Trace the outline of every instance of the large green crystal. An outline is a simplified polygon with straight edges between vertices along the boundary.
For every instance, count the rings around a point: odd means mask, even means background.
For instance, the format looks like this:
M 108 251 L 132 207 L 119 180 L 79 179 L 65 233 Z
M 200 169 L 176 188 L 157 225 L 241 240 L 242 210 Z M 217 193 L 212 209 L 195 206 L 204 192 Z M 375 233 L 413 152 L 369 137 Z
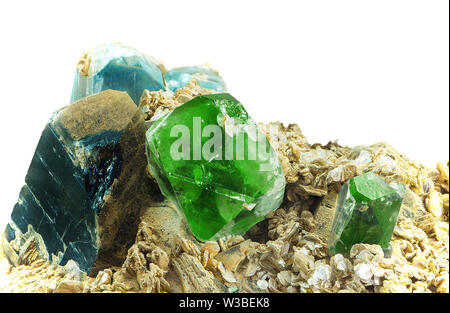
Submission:
M 377 244 L 384 248 L 388 248 L 397 219 L 400 208 L 402 203 L 404 191 L 404 185 L 395 183 L 389 185 L 380 178 L 371 172 L 369 172 L 353 178 L 341 188 L 338 199 L 337 207 L 328 244 L 328 246 L 332 254 L 349 252 L 353 245 L 359 243 Z
M 284 198 L 285 180 L 277 154 L 270 145 L 265 135 L 251 118 L 241 104 L 228 93 L 199 96 L 178 107 L 152 124 L 146 134 L 148 164 L 163 194 L 176 204 L 184 213 L 191 230 L 196 237 L 201 240 L 215 239 L 231 234 L 240 234 L 246 231 L 256 223 L 262 221 L 269 212 L 278 208 Z

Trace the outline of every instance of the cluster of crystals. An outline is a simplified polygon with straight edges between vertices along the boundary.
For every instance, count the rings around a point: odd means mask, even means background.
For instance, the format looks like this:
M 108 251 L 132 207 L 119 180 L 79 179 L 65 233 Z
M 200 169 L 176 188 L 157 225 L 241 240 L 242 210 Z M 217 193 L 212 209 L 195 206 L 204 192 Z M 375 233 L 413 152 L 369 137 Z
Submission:
M 404 189 L 404 185 L 395 183 L 389 185 L 380 178 L 371 172 L 369 172 L 350 179 L 340 190 L 336 211 L 328 244 L 329 249 L 333 254 L 340 253 L 348 253 L 354 244 L 360 243 L 377 244 L 386 249 L 390 246 L 389 245 L 403 199 Z
M 283 203 L 286 184 L 285 174 L 291 184 L 290 171 L 283 171 L 290 163 L 278 155 L 263 132 L 237 100 L 227 93 L 220 93 L 198 96 L 145 124 L 140 110 L 136 107 L 144 91 L 175 92 L 195 78 L 200 87 L 218 92 L 226 92 L 226 85 L 217 72 L 206 66 L 179 67 L 166 72 L 162 64 L 135 49 L 118 44 L 105 44 L 87 51 L 78 64 L 71 97 L 72 104 L 56 112 L 43 131 L 6 231 L 9 258 L 19 264 L 25 247 L 32 239 L 42 253 L 55 257 L 61 265 L 73 259 L 87 273 L 93 267 L 101 250 L 116 248 L 122 251 L 130 242 L 118 237 L 134 236 L 135 227 L 126 219 L 138 220 L 137 215 L 153 188 L 140 186 L 152 185 L 145 173 L 147 163 L 163 194 L 182 211 L 193 234 L 200 240 L 215 240 L 231 234 L 243 234 Z M 372 173 L 367 173 L 351 179 L 342 187 L 329 241 L 329 248 L 333 254 L 349 252 L 353 245 L 359 243 L 379 244 L 382 248 L 388 248 L 402 201 L 402 185 L 389 185 Z M 325 195 L 318 189 L 308 189 L 318 196 Z M 330 178 L 343 177 L 340 172 L 333 172 Z M 126 245 L 119 249 L 117 239 Z
M 150 56 L 142 53 L 133 48 L 116 43 L 100 45 L 85 52 L 78 64 L 72 91 L 71 102 L 75 101 L 90 95 L 109 89 L 127 92 L 137 105 L 144 90 L 154 91 L 168 89 L 175 91 L 185 85 L 192 78 L 196 77 L 202 87 L 214 90 L 218 92 L 222 92 L 226 90 L 225 83 L 216 71 L 206 66 L 202 66 L 182 67 L 173 69 L 163 74 L 164 67 L 157 61 Z
M 72 92 L 71 104 L 55 113 L 43 131 L 27 174 L 25 181 L 5 232 L 7 255 L 13 263 L 20 264 L 23 253 L 32 241 L 43 258 L 55 258 L 61 265 L 74 259 L 83 271 L 90 272 L 102 250 L 114 249 L 121 250 L 120 244 L 127 246 L 126 235 L 134 238 L 133 223 L 126 222 L 129 215 L 136 221 L 138 212 L 153 191 L 151 182 L 145 179 L 145 168 L 144 135 L 146 126 L 137 106 L 144 90 L 173 92 L 186 85 L 191 78 L 196 78 L 200 85 L 215 91 L 225 91 L 225 84 L 216 71 L 204 66 L 185 67 L 174 69 L 164 74 L 164 67 L 152 58 L 132 48 L 117 44 L 107 44 L 93 48 L 85 53 L 78 64 Z M 222 234 L 247 230 L 250 226 L 264 218 L 264 214 L 277 207 L 281 202 L 284 189 L 284 177 L 278 163 L 278 170 L 268 176 L 278 175 L 280 194 L 272 199 L 263 194 L 272 195 L 268 185 L 255 187 L 258 183 L 255 178 L 267 179 L 267 176 L 255 176 L 244 189 L 239 188 L 238 177 L 230 178 L 230 174 L 242 171 L 243 162 L 227 175 L 226 171 L 214 172 L 214 179 L 220 177 L 231 184 L 224 184 L 220 189 L 211 178 L 209 183 L 217 194 L 216 199 L 223 211 L 222 217 L 205 212 L 193 218 L 212 224 L 216 233 L 228 223 L 228 227 Z M 195 184 L 188 180 L 185 187 L 181 178 L 175 189 L 180 192 L 186 189 L 179 198 L 195 204 L 183 207 L 189 216 L 194 233 L 202 222 L 194 222 L 190 213 L 200 201 L 201 186 L 205 185 L 202 169 L 208 171 L 210 167 L 195 163 Z M 258 207 L 251 213 L 241 215 L 240 222 L 233 226 L 231 222 L 246 204 Z M 213 234 L 206 229 L 199 237 L 208 238 Z M 272 162 L 277 161 L 275 152 L 271 150 Z M 276 204 L 267 208 L 268 201 Z M 226 166 L 231 170 L 232 166 L 229 161 Z M 228 211 L 227 203 L 232 206 Z M 172 181 L 177 175 L 171 175 Z M 185 115 L 186 120 L 192 116 Z

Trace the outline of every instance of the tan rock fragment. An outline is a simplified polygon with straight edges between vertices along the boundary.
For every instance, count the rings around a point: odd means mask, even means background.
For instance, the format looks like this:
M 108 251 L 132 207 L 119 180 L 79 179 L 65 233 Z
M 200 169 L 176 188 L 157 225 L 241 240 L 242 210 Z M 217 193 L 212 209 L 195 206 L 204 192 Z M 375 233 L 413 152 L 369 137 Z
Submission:
M 226 269 L 223 263 L 219 262 L 218 269 L 224 280 L 228 283 L 236 283 L 237 281 L 236 277 L 235 276 L 231 270 Z
M 440 218 L 443 214 L 444 203 L 440 193 L 438 191 L 434 190 L 430 192 L 425 200 L 425 202 L 427 210 L 437 218 Z
M 157 91 L 152 91 L 144 90 L 144 91 L 140 99 L 139 108 L 145 115 L 147 121 L 153 121 L 172 110 L 178 106 L 190 100 L 196 96 L 215 93 L 215 91 L 203 88 L 198 85 L 197 81 L 194 77 L 183 87 L 178 89 L 175 93 L 169 90 L 165 91 L 161 90 Z
M 186 253 L 182 253 L 181 255 L 173 259 L 172 263 L 174 270 L 181 282 L 182 290 L 184 292 L 194 292 L 196 293 L 201 292 L 210 293 L 225 292 L 226 288 L 221 283 L 215 279 L 213 274 L 205 269 L 197 257 L 195 257 Z
M 82 282 L 69 280 L 65 280 L 61 282 L 60 282 L 56 288 L 54 292 L 55 293 L 82 293 L 84 290 L 84 283 Z
M 338 195 L 336 192 L 331 192 L 323 198 L 319 206 L 314 214 L 314 218 L 316 222 L 317 226 L 315 232 L 322 241 L 326 243 L 328 239 L 331 232 L 332 225 L 337 203 Z
M 91 59 L 91 54 L 89 51 L 85 51 L 78 62 L 76 67 L 77 69 L 80 73 L 80 75 L 84 76 L 88 76 L 89 75 L 89 71 Z
M 443 222 L 438 222 L 434 225 L 433 230 L 434 234 L 437 240 L 443 243 L 447 243 L 448 245 L 449 239 L 449 223 Z
M 233 272 L 237 269 L 239 265 L 246 257 L 246 253 L 249 246 L 249 240 L 247 240 L 224 251 L 223 251 L 216 255 L 215 259 L 221 262 L 227 270 Z
M 220 247 L 218 243 L 214 241 L 208 241 L 203 245 L 201 249 L 201 253 L 202 265 L 206 268 L 210 270 L 214 270 L 217 267 L 218 263 L 216 259 L 214 259 L 214 258 L 220 250 Z
M 442 189 L 441 192 L 444 193 L 444 192 L 449 193 L 449 165 L 448 160 L 446 163 L 442 162 L 439 162 L 436 167 L 439 173 L 437 180 L 441 189 Z

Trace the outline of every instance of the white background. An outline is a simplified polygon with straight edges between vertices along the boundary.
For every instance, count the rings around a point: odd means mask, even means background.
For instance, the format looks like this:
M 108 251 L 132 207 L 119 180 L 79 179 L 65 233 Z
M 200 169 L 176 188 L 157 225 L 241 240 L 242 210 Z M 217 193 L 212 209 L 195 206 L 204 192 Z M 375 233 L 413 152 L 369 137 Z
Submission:
M 434 166 L 437 161 L 447 160 L 449 155 L 449 6 L 448 0 L 404 1 L 265 1 L 130 1 L 0 1 L 0 147 L 0 225 L 6 221 L 16 200 L 41 132 L 52 112 L 69 103 L 76 63 L 84 49 L 101 43 L 118 41 L 135 47 L 164 61 L 167 67 L 202 64 L 208 62 L 219 71 L 227 83 L 229 92 L 241 101 L 254 119 L 265 122 L 279 120 L 285 123 L 297 123 L 311 143 L 338 139 L 341 144 L 351 146 L 386 141 L 411 158 L 428 166 Z

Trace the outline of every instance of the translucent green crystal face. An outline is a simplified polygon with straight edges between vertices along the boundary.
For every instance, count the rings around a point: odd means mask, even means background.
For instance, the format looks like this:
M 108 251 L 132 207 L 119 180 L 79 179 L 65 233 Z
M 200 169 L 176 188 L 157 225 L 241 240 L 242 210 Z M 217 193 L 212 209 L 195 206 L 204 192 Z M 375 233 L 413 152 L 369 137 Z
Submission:
M 158 183 L 163 194 L 176 204 L 184 213 L 194 235 L 201 240 L 215 239 L 231 234 L 243 233 L 256 223 L 262 220 L 271 211 L 278 208 L 284 198 L 285 180 L 277 154 L 270 145 L 265 135 L 251 118 L 240 103 L 229 94 L 224 93 L 197 97 L 177 108 L 152 124 L 146 134 L 147 157 L 150 168 Z
M 388 248 L 397 219 L 398 214 L 402 203 L 404 190 L 404 185 L 400 184 L 393 184 L 389 185 L 380 178 L 371 172 L 369 172 L 353 178 L 341 188 L 339 195 L 337 207 L 328 244 L 328 246 L 332 254 L 349 252 L 353 245 L 359 243 L 377 244 L 384 248 Z

